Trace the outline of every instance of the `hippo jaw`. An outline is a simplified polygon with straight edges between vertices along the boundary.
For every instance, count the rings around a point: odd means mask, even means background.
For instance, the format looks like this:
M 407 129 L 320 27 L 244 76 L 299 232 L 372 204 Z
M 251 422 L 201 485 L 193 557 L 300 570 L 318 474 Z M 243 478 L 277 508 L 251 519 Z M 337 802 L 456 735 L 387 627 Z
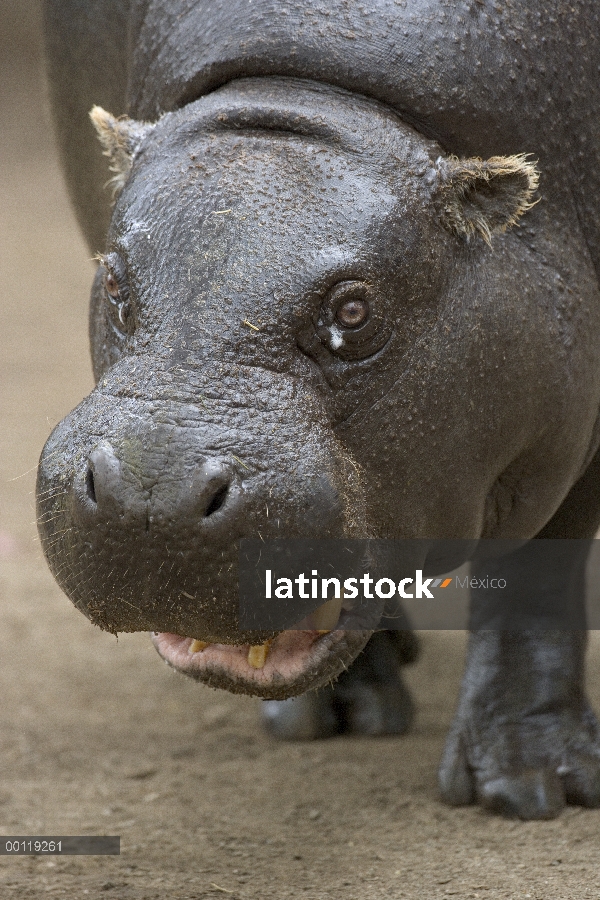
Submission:
M 342 598 L 329 600 L 313 611 L 293 628 L 284 630 L 260 644 L 235 644 L 204 641 L 171 633 L 160 632 L 152 634 L 153 643 L 160 655 L 170 666 L 183 674 L 214 687 L 224 688 L 231 692 L 248 694 L 268 699 L 285 699 L 325 685 L 347 668 L 372 635 L 373 609 L 368 614 L 369 622 L 362 617 L 360 610 L 344 609 Z
M 271 641 L 257 647 L 249 645 L 209 644 L 171 633 L 154 633 L 151 638 L 159 654 L 172 668 L 212 687 L 268 699 L 286 699 L 320 687 L 329 682 L 347 668 L 367 642 L 373 632 L 366 630 L 350 630 L 337 629 L 326 634 L 313 630 L 287 630 L 280 633 Z

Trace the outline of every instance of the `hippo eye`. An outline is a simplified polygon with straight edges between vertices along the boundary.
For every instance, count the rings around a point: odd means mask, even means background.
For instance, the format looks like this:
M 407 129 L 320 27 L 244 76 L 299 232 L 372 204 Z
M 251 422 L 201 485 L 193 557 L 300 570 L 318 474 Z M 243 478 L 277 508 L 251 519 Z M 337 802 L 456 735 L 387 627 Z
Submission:
M 391 319 L 386 313 L 385 299 L 370 282 L 359 280 L 338 281 L 323 298 L 316 322 L 316 332 L 321 341 L 335 357 L 347 361 L 367 358 L 377 352 L 387 341 L 392 331 Z
M 345 301 L 338 307 L 335 318 L 339 324 L 346 328 L 358 328 L 366 322 L 369 314 L 369 304 L 365 299 L 359 298 L 354 298 Z
M 118 254 L 111 253 L 101 258 L 101 262 L 104 268 L 103 285 L 110 319 L 116 330 L 123 333 L 130 331 L 131 321 L 129 295 L 129 290 L 124 262 Z
M 370 289 L 368 283 L 357 281 L 338 282 L 329 293 L 326 303 L 330 310 L 333 323 L 345 329 L 358 329 L 368 321 L 370 313 L 369 295 Z

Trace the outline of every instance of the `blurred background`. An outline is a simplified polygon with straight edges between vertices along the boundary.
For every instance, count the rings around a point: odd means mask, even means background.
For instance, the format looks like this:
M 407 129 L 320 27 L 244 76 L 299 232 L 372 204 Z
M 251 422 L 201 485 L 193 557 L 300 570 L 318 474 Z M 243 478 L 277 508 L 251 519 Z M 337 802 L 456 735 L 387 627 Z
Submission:
M 33 493 L 37 458 L 50 429 L 93 387 L 87 348 L 87 301 L 93 266 L 72 214 L 58 165 L 42 75 L 41 4 L 35 0 L 0 0 L 0 275 L 2 288 L 0 294 L 0 553 L 9 553 L 16 540 L 20 549 L 32 552 L 36 539 Z

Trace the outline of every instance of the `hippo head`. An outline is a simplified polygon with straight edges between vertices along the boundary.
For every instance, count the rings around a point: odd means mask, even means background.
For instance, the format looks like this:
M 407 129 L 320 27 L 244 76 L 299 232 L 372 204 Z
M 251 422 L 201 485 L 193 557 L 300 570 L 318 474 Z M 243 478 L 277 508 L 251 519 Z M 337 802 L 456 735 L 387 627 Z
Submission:
M 558 290 L 553 260 L 536 252 L 511 226 L 530 207 L 537 182 L 536 168 L 523 157 L 457 160 L 375 101 L 311 82 L 272 78 L 239 80 L 149 124 L 116 119 L 96 108 L 93 117 L 116 174 L 117 202 L 92 292 L 90 328 L 96 389 L 56 427 L 43 450 L 38 479 L 39 523 L 45 554 L 60 585 L 91 621 L 112 632 L 150 630 L 164 659 L 193 677 L 232 690 L 281 699 L 324 683 L 341 671 L 365 644 L 369 631 L 344 628 L 343 610 L 316 610 L 311 628 L 279 633 L 245 632 L 238 627 L 237 559 L 241 538 L 311 537 L 461 538 L 533 536 L 554 513 L 589 454 L 599 392 L 581 298 Z M 575 369 L 595 383 L 585 397 L 576 387 Z

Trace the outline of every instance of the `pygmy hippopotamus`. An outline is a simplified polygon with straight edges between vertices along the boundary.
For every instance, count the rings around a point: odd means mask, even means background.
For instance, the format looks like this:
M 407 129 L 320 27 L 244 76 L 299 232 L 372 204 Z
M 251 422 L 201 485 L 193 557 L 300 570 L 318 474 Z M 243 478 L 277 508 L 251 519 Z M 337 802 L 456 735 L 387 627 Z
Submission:
M 150 630 L 159 652 L 172 666 L 208 684 L 269 699 L 267 721 L 280 736 L 319 736 L 340 730 L 402 732 L 412 708 L 397 667 L 415 655 L 410 635 L 344 627 L 346 613 L 337 606 L 316 609 L 310 627 L 271 634 L 240 630 L 235 585 L 239 542 L 245 537 L 376 538 L 591 538 L 600 524 L 600 310 L 599 7 L 591 0 L 496 3 L 490 0 L 132 0 L 45 0 L 45 24 L 51 97 L 63 162 L 80 224 L 99 262 L 91 297 L 90 333 L 96 389 L 54 429 L 42 453 L 38 482 L 40 534 L 49 565 L 62 588 L 91 621 L 110 632 Z M 600 806 L 600 741 L 583 686 L 584 631 L 544 628 L 543 602 L 538 630 L 511 631 L 509 617 L 486 628 L 485 602 L 475 610 L 462 694 L 440 769 L 441 796 L 452 805 L 473 802 L 522 818 L 552 817 L 568 802 Z M 531 590 L 550 590 L 581 609 L 585 550 L 557 560 Z

